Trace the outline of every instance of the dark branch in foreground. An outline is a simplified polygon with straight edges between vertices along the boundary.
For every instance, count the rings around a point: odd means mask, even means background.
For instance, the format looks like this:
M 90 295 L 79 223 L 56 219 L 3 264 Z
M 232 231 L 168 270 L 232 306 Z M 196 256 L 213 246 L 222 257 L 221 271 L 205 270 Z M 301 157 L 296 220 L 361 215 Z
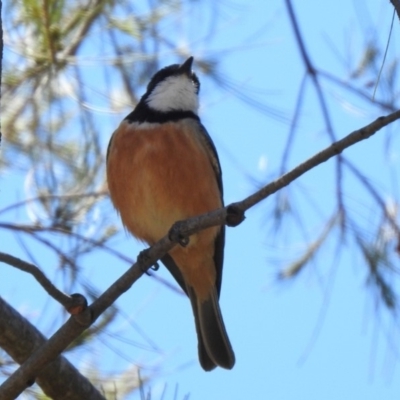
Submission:
M 169 237 L 175 237 L 179 241 L 203 229 L 224 224 L 232 218 L 232 210 L 239 214 L 244 212 L 270 195 L 276 192 L 316 166 L 339 154 L 345 149 L 371 136 L 384 127 L 400 118 L 400 110 L 387 116 L 379 118 L 372 123 L 350 134 L 344 138 L 336 142 L 298 166 L 245 199 L 224 208 L 180 222 L 171 229 L 174 234 L 168 234 L 153 246 L 145 251 L 145 256 L 139 257 L 140 261 L 136 263 L 87 308 L 81 313 L 70 318 L 54 335 L 29 357 L 27 361 L 11 376 L 0 386 L 0 400 L 15 398 L 26 388 L 27 382 L 31 382 L 36 379 L 44 368 L 58 356 L 61 352 L 99 317 L 119 296 L 130 288 L 137 279 L 159 259 L 176 245 Z
M 105 399 L 90 382 L 71 364 L 63 356 L 58 356 L 35 376 L 37 382 L 47 396 L 60 400 L 80 400 L 84 399 L 103 400 Z M 23 364 L 32 353 L 46 342 L 46 338 L 33 326 L 23 317 L 11 307 L 0 297 L 0 330 L 2 333 L 0 336 L 0 347 L 4 349 L 13 359 L 16 363 Z M 6 392 L 1 391 L 0 396 L 1 400 L 11 399 L 16 397 L 11 396 Z M 28 380 L 23 383 L 25 387 L 34 382 Z

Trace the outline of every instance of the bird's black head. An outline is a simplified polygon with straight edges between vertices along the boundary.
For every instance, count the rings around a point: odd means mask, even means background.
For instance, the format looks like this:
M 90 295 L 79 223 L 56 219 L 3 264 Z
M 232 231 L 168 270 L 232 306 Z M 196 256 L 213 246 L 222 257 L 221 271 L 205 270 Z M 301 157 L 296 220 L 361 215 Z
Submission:
M 197 90 L 197 94 L 199 92 L 200 84 L 199 80 L 195 73 L 192 70 L 193 57 L 189 57 L 183 64 L 174 64 L 163 68 L 156 73 L 152 78 L 149 83 L 147 87 L 147 93 L 151 93 L 154 88 L 161 82 L 168 78 L 173 76 L 186 75 L 190 79 Z
M 183 64 L 173 64 L 162 69 L 155 74 L 150 81 L 147 87 L 147 91 L 142 99 L 150 109 L 161 112 L 178 111 L 189 111 L 197 113 L 198 107 L 198 95 L 200 86 L 200 82 L 196 75 L 192 70 L 193 57 L 189 57 Z

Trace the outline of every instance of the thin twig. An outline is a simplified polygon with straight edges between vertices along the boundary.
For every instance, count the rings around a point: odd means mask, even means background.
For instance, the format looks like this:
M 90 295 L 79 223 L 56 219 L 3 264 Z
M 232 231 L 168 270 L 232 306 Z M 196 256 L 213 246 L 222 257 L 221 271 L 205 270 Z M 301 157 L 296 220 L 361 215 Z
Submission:
M 18 258 L 13 256 L 6 253 L 0 252 L 0 262 L 2 262 L 12 266 L 22 271 L 28 272 L 30 274 L 35 278 L 46 291 L 50 295 L 66 308 L 68 309 L 73 301 L 71 297 L 62 292 L 56 287 L 52 283 L 39 268 L 32 264 L 24 261 Z
M 75 267 L 75 264 L 66 254 L 62 252 L 50 242 L 46 241 L 35 233 L 50 232 L 58 233 L 75 238 L 86 243 L 88 243 L 94 247 L 99 248 L 108 253 L 131 265 L 135 262 L 132 257 L 128 257 L 124 254 L 105 244 L 105 239 L 96 240 L 71 231 L 56 227 L 45 227 L 28 225 L 5 223 L 0 222 L 0 228 L 8 229 L 14 231 L 23 232 L 32 236 L 37 240 L 45 245 L 50 247 L 59 257 L 70 265 Z M 169 289 L 180 295 L 184 294 L 182 290 L 162 277 L 154 274 L 148 271 L 147 275 L 154 279 Z M 57 298 L 54 299 L 58 301 Z
M 400 228 L 395 219 L 389 212 L 387 207 L 384 201 L 377 191 L 364 175 L 348 160 L 344 158 L 344 163 L 350 170 L 360 181 L 366 188 L 372 196 L 382 209 L 385 217 L 395 232 L 398 239 L 400 242 Z
M 13 209 L 18 207 L 25 206 L 29 203 L 34 202 L 43 202 L 47 200 L 62 199 L 79 199 L 87 197 L 101 197 L 107 195 L 107 191 L 99 191 L 97 192 L 82 193 L 63 195 L 44 195 L 27 199 L 13 204 L 4 208 L 0 210 L 0 214 L 7 212 Z
M 291 0 L 286 0 L 286 4 L 289 16 L 294 32 L 297 44 L 299 48 L 306 70 L 312 81 L 317 95 L 321 110 L 328 134 L 333 143 L 336 139 L 333 127 L 325 97 L 320 84 L 318 75 L 318 71 L 313 64 L 307 51 L 305 45 L 295 13 L 292 4 Z M 336 191 L 338 203 L 338 211 L 344 215 L 344 205 L 341 187 L 342 177 L 342 160 L 340 154 L 336 161 Z
M 303 102 L 303 98 L 305 90 L 305 86 L 307 79 L 307 74 L 305 74 L 302 79 L 298 93 L 294 113 L 291 119 L 290 129 L 286 142 L 282 157 L 280 172 L 282 175 L 286 170 L 286 166 L 288 161 L 290 149 L 292 148 L 293 142 L 294 134 L 297 128 L 297 123 L 300 118 L 300 114 L 301 106 Z
M 388 39 L 387 41 L 383 59 L 382 62 L 378 75 L 375 86 L 373 91 L 372 98 L 374 101 L 377 88 L 380 81 L 380 79 L 385 63 L 389 47 L 391 37 L 393 29 L 394 19 L 395 14 L 395 10 L 393 10 L 393 14 L 390 29 Z
M 350 82 L 343 80 L 335 76 L 330 73 L 323 70 L 318 70 L 319 75 L 328 80 L 348 91 L 360 97 L 369 102 L 372 102 L 371 94 L 358 88 L 353 86 Z M 392 103 L 387 102 L 379 100 L 374 100 L 373 103 L 379 106 L 386 112 L 393 112 L 397 110 Z

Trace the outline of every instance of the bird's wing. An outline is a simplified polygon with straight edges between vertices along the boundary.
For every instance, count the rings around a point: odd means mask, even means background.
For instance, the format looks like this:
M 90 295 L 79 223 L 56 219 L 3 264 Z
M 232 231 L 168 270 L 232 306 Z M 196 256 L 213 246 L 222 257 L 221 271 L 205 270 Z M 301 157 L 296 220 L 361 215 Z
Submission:
M 213 142 L 205 127 L 199 122 L 197 122 L 200 139 L 206 149 L 210 159 L 215 175 L 220 193 L 221 199 L 223 205 L 223 191 L 222 172 L 217 151 Z M 221 288 L 222 278 L 222 274 L 224 254 L 225 236 L 225 225 L 222 225 L 220 230 L 215 240 L 214 260 L 216 269 L 216 285 L 218 296 L 219 296 Z

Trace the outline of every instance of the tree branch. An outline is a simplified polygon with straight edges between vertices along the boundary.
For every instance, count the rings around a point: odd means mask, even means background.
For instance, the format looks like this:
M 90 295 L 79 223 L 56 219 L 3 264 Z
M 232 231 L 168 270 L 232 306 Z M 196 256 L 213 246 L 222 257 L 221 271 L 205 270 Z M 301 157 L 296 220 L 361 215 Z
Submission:
M 248 209 L 275 192 L 284 187 L 296 179 L 316 166 L 328 160 L 334 156 L 339 155 L 342 151 L 358 142 L 367 139 L 384 127 L 400 118 L 400 109 L 384 117 L 378 117 L 375 121 L 364 127 L 351 133 L 342 139 L 332 144 L 328 147 L 315 155 L 292 170 L 266 186 L 247 198 L 240 202 L 235 204 L 237 206 L 244 211 Z
M 59 356 L 36 375 L 37 382 L 47 396 L 59 400 L 80 400 L 84 399 L 103 400 L 105 399 L 90 382 L 71 364 L 63 356 Z M 13 359 L 17 363 L 22 364 L 32 353 L 46 342 L 46 338 L 27 320 L 17 312 L 0 297 L 0 347 L 4 349 Z M 0 391 L 0 400 L 6 400 L 16 398 L 7 391 Z M 27 387 L 28 380 L 24 382 L 24 387 Z
M 51 338 L 32 354 L 24 364 L 0 386 L 0 400 L 14 398 L 18 396 L 26 387 L 26 383 L 34 380 L 47 364 L 52 361 L 74 340 L 86 329 L 123 293 L 128 290 L 141 275 L 177 244 L 170 239 L 172 235 L 168 234 L 153 246 L 141 253 L 136 263 L 127 271 L 96 300 L 80 314 L 71 317 Z M 185 238 L 201 230 L 214 226 L 225 224 L 232 209 L 236 209 L 244 212 L 270 195 L 276 192 L 318 165 L 341 153 L 345 149 L 357 143 L 370 137 L 382 128 L 395 121 L 400 119 L 400 110 L 384 117 L 380 117 L 370 124 L 349 134 L 349 135 L 326 148 L 284 175 L 267 185 L 252 195 L 241 201 L 217 210 L 179 222 L 172 227 L 171 233 L 178 229 L 180 238 Z
M 314 86 L 328 134 L 332 142 L 336 141 L 336 137 L 325 97 L 321 87 L 317 70 L 311 61 L 311 59 L 307 51 L 293 7 L 291 0 L 286 0 L 286 5 L 291 23 L 293 28 L 297 44 L 299 48 L 303 62 L 305 65 L 307 73 L 310 77 Z M 341 213 L 344 213 L 344 205 L 341 187 L 342 177 L 342 160 L 340 154 L 336 161 L 336 189 L 338 204 L 338 208 Z
M 74 299 L 62 292 L 52 284 L 52 283 L 39 268 L 34 265 L 24 261 L 18 258 L 8 254 L 0 252 L 0 261 L 23 271 L 30 273 L 40 284 L 46 291 L 47 293 L 61 304 L 67 309 L 70 309 L 74 305 Z

